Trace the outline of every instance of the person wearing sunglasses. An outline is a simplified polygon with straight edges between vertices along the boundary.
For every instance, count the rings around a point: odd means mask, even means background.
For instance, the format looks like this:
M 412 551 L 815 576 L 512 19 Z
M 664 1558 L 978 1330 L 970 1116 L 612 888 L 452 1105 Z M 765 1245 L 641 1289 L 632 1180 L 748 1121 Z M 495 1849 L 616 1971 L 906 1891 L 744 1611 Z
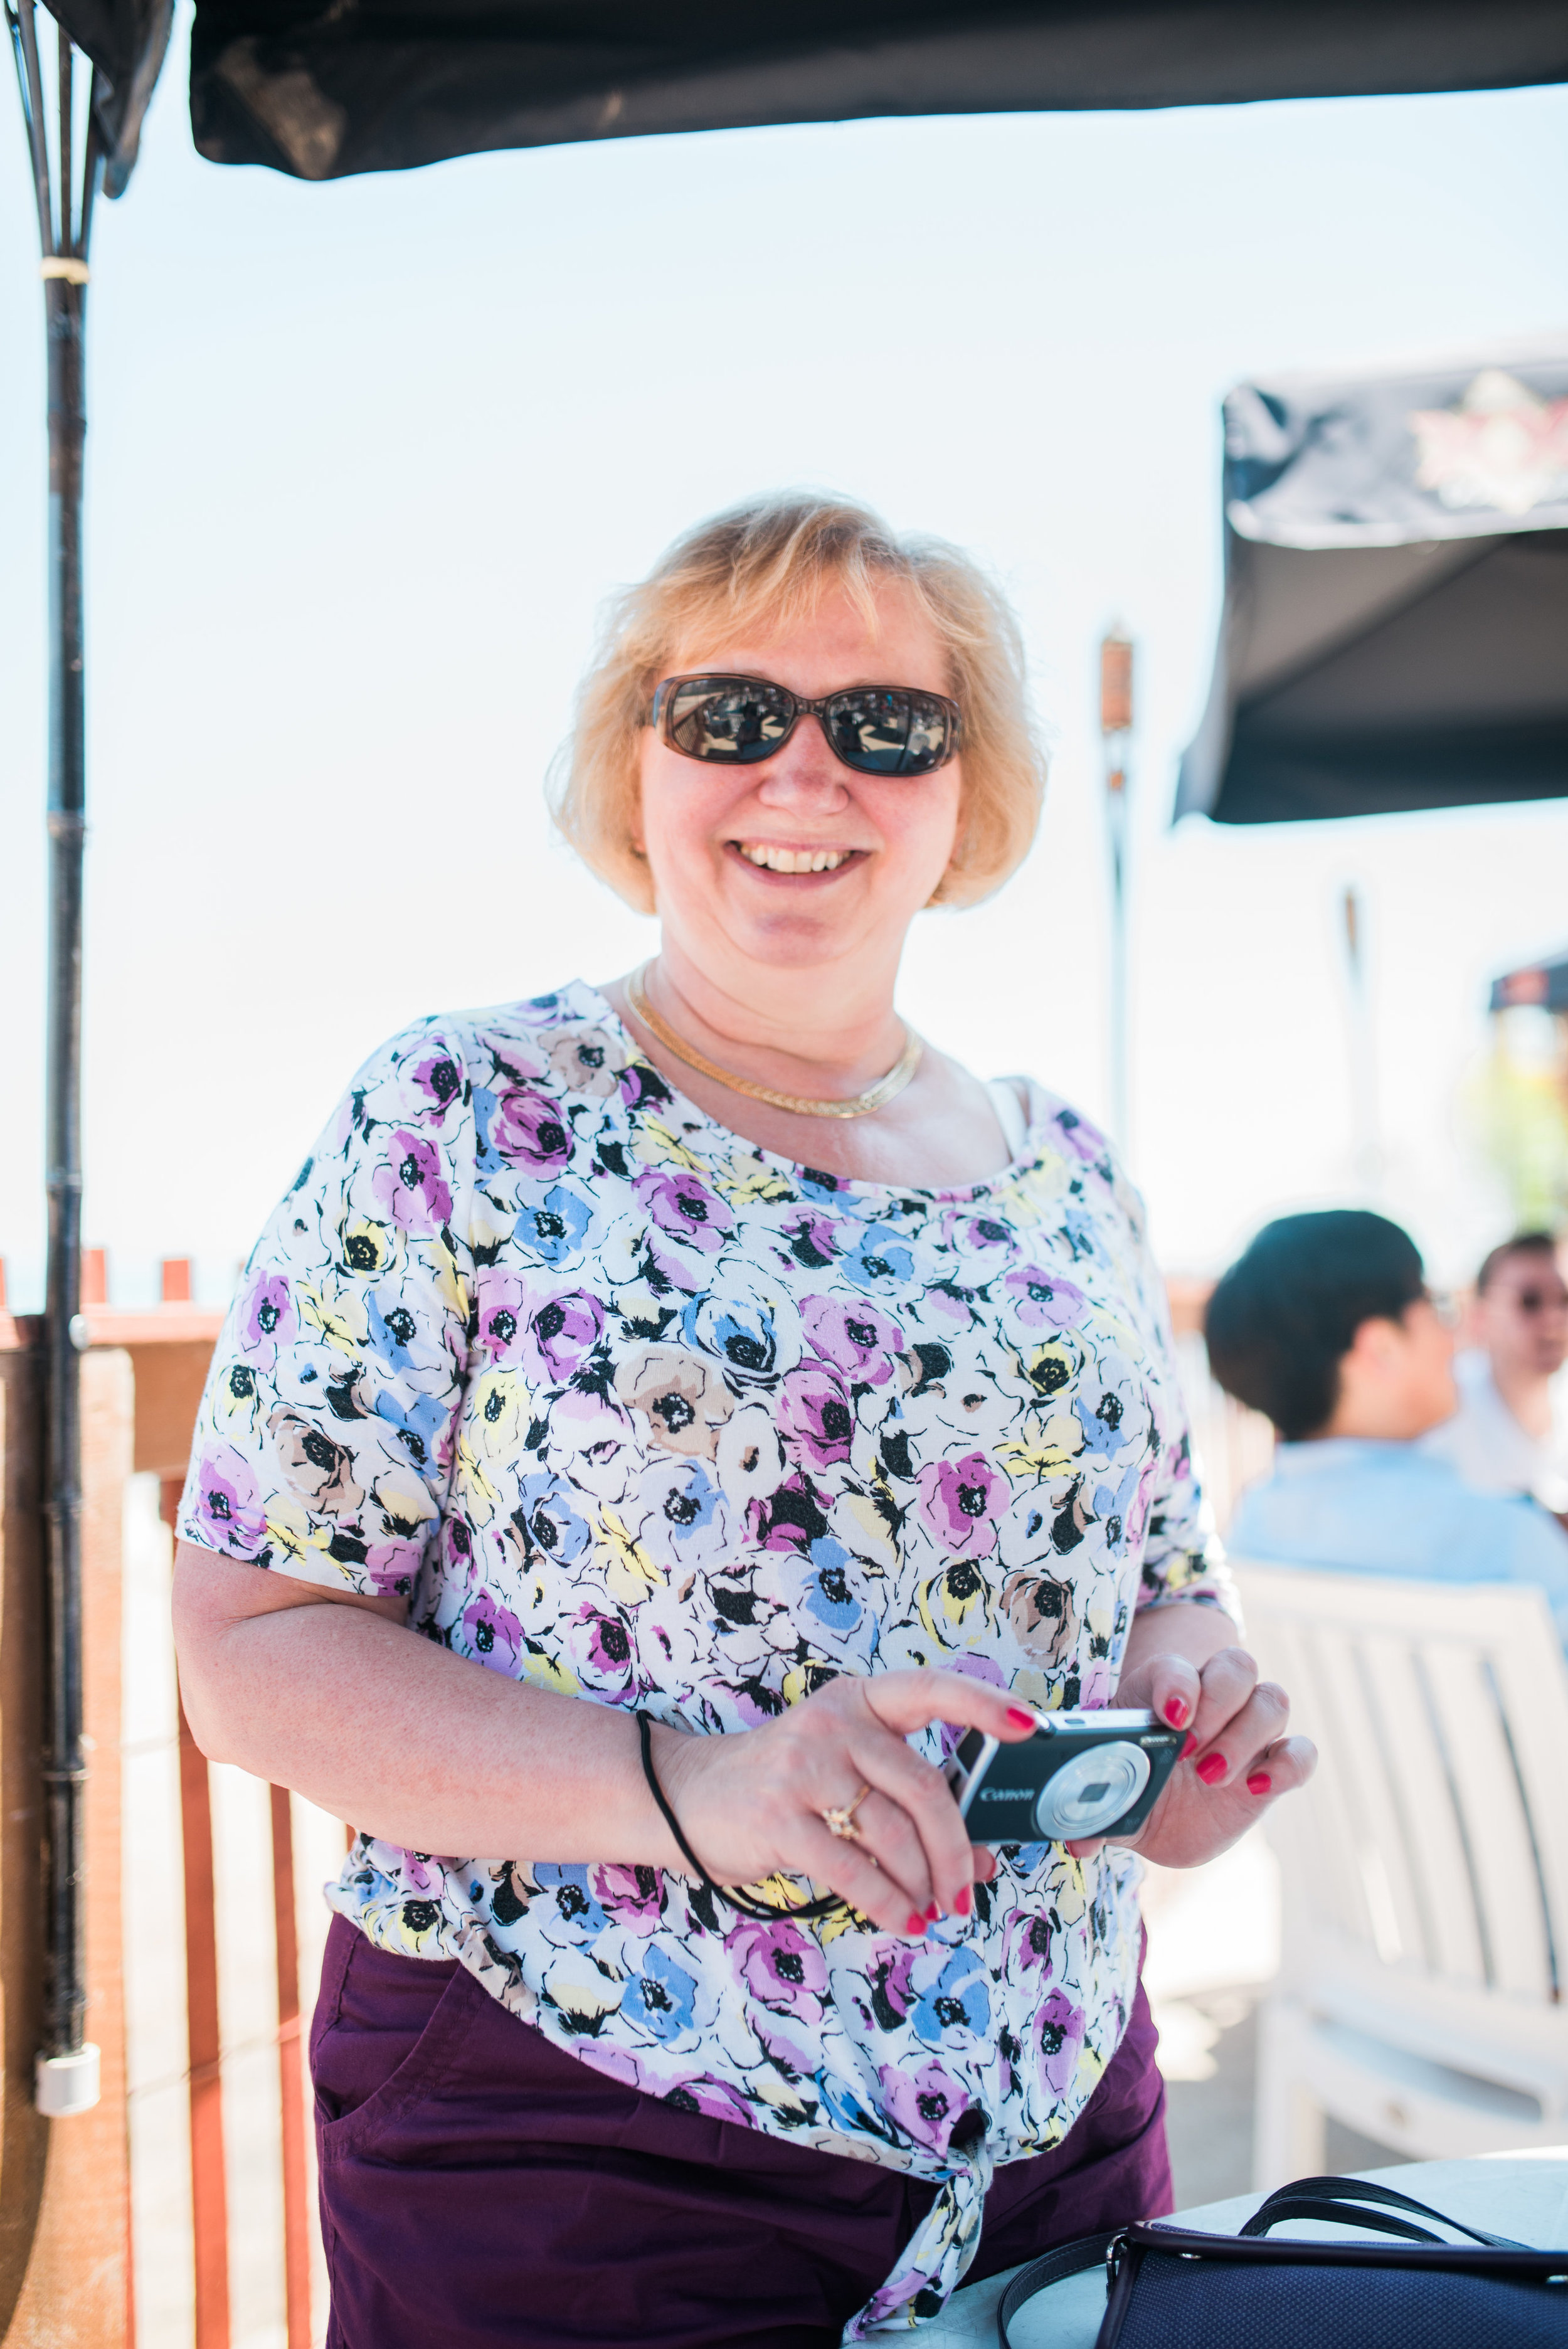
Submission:
M 1139 1704 L 1188 1732 L 1188 1751 L 1136 1845 L 1173 1866 L 1211 1857 L 1309 1773 L 1315 1757 L 1237 1642 L 1192 1466 L 1162 1291 L 1134 1197 L 1100 1133 L 1037 1082 L 986 1082 L 907 1025 L 894 987 L 914 916 L 980 905 L 1015 872 L 1034 837 L 1044 781 L 1013 617 L 974 564 L 940 543 L 898 540 L 861 508 L 803 497 L 760 502 L 696 528 L 615 605 L 552 789 L 563 834 L 624 900 L 660 921 L 658 953 L 625 978 L 417 1023 L 366 1062 L 254 1251 L 211 1368 L 181 1518 L 176 1627 L 186 1713 L 204 1751 L 304 1793 L 358 1829 L 339 1883 L 312 2045 L 335 2349 L 634 2341 L 660 2349 L 834 2344 L 935 2313 L 952 2289 L 1075 2234 L 1171 2207 L 1154 2036 L 1141 1987 L 1137 1857 L 1122 1846 L 973 1846 L 939 1765 L 965 1730 L 1027 1737 L 1038 1706 Z
M 1470 1342 L 1454 1361 L 1460 1409 L 1425 1440 L 1428 1450 L 1449 1462 L 1470 1485 L 1485 1492 L 1529 1495 L 1568 1525 L 1568 1386 L 1561 1374 L 1568 1356 L 1568 1291 L 1560 1244 L 1548 1231 L 1527 1231 L 1493 1248 L 1480 1267 L 1470 1317 Z
M 1367 1210 L 1334 1210 L 1284 1216 L 1266 1226 L 1214 1287 L 1204 1317 L 1210 1367 L 1223 1390 L 1272 1420 L 1279 1436 L 1271 1475 L 1243 1492 L 1226 1535 L 1236 1556 L 1340 1571 L 1394 1574 L 1469 1584 L 1519 1580 L 1542 1588 L 1568 1645 L 1568 1535 L 1528 1497 L 1473 1490 L 1432 1447 L 1432 1431 L 1451 1421 L 1456 1402 L 1453 1306 L 1429 1289 L 1418 1247 L 1398 1224 Z

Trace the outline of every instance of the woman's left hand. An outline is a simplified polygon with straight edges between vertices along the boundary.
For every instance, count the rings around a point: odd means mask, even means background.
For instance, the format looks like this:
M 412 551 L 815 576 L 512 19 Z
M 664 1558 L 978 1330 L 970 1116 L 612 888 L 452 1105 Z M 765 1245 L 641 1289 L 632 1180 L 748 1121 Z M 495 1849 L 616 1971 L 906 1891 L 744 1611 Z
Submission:
M 1142 1830 L 1124 1840 L 1142 1856 L 1164 1867 L 1191 1868 L 1211 1859 L 1233 1844 L 1277 1797 L 1305 1785 L 1316 1767 L 1316 1749 L 1306 1737 L 1286 1734 L 1290 1702 L 1281 1686 L 1260 1679 L 1254 1660 L 1239 1645 L 1216 1646 L 1203 1658 L 1181 1653 L 1181 1647 L 1204 1646 L 1232 1627 L 1212 1609 L 1171 1609 L 1172 1617 L 1206 1617 L 1199 1641 L 1184 1637 L 1185 1622 L 1169 1647 L 1156 1645 L 1163 1610 L 1154 1610 L 1140 1619 L 1141 1654 L 1130 1651 L 1113 1700 L 1119 1707 L 1147 1707 L 1161 1721 L 1188 1731 L 1187 1747 Z M 1070 1842 L 1066 1848 L 1081 1857 L 1099 1850 L 1108 1837 Z

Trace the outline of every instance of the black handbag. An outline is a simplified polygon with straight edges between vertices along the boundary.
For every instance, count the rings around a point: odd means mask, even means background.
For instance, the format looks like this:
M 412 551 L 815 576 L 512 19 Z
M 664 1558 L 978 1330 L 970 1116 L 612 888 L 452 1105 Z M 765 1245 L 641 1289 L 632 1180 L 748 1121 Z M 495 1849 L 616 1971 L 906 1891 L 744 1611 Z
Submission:
M 1096 2349 L 1568 2349 L 1568 2251 L 1536 2249 L 1461 2225 L 1392 2189 L 1347 2177 L 1302 2178 L 1271 2195 L 1234 2237 L 1141 2222 L 1064 2245 L 1023 2268 L 1003 2296 L 996 2313 L 1001 2349 L 1016 2349 L 1008 2327 L 1025 2303 L 1057 2281 L 1105 2263 L 1109 2299 Z M 1299 2218 L 1360 2225 L 1405 2240 L 1372 2242 L 1268 2240 L 1272 2225 Z M 1444 2227 L 1468 2240 L 1455 2244 L 1430 2230 Z

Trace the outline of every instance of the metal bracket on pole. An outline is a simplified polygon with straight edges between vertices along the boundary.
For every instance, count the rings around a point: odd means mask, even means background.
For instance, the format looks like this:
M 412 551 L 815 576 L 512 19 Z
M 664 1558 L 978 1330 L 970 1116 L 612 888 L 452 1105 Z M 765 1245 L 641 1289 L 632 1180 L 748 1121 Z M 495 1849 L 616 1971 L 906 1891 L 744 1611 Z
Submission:
M 47 352 L 49 643 L 49 893 L 47 1079 L 48 1252 L 45 1325 L 48 1663 L 46 1743 L 43 1758 L 45 1920 L 44 2044 L 36 2060 L 36 2105 L 56 2118 L 88 2109 L 98 2100 L 98 2050 L 83 2037 L 86 2003 L 84 1839 L 86 1778 L 82 1685 L 80 1392 L 80 1034 L 83 858 L 86 823 L 81 538 L 85 430 L 84 341 L 88 242 L 94 204 L 104 173 L 105 151 L 89 88 L 84 137 L 77 138 L 75 53 L 67 34 L 57 28 L 54 84 L 55 152 L 51 168 L 47 98 L 34 0 L 5 0 L 31 162 L 42 256 Z

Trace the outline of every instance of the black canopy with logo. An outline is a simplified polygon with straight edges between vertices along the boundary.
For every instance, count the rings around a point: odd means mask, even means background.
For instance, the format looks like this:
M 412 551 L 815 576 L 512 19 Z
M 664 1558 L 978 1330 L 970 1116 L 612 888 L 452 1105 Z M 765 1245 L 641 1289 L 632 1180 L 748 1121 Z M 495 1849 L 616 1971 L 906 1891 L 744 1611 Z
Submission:
M 1532 354 L 1488 353 L 1393 378 L 1278 380 L 1239 387 L 1224 401 L 1224 605 L 1209 707 L 1181 767 L 1176 812 L 1259 823 L 1568 794 L 1568 342 Z

